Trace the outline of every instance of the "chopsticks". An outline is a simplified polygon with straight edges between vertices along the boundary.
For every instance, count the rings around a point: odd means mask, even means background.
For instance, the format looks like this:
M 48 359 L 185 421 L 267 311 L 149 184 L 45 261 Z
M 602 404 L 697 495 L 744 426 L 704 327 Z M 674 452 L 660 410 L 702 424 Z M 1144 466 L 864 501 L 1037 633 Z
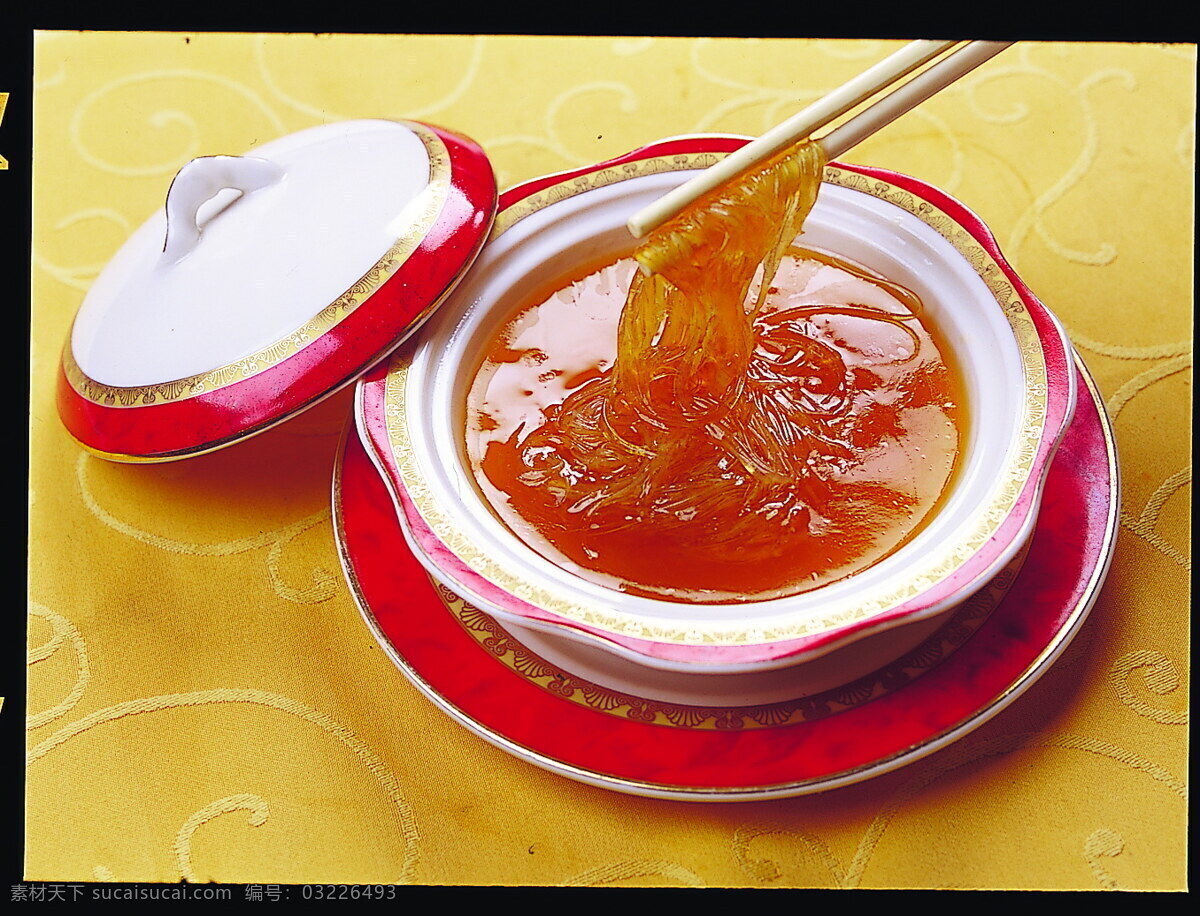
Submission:
M 641 238 L 683 210 L 691 202 L 782 149 L 805 138 L 960 42 L 959 41 L 914 41 L 701 173 L 634 214 L 627 225 L 634 238 Z M 973 41 L 956 50 L 863 111 L 816 141 L 821 144 L 828 159 L 833 159 L 1009 46 L 1012 42 Z
M 1011 45 L 1014 42 L 997 42 L 975 41 L 949 55 L 850 120 L 836 128 L 818 140 L 830 160 L 840 156 L 861 141 Z

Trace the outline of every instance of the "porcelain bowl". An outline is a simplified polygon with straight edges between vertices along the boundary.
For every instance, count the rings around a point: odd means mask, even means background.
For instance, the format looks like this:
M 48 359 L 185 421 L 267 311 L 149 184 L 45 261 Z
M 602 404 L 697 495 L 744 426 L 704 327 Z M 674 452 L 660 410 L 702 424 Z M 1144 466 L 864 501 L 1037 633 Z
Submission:
M 686 674 L 752 674 L 810 662 L 835 651 L 852 658 L 852 645 L 866 639 L 877 656 L 906 651 L 1016 556 L 1032 531 L 1049 462 L 1073 414 L 1076 393 L 1070 344 L 1061 326 L 1007 265 L 982 221 L 950 196 L 916 179 L 884 170 L 832 163 L 799 242 L 847 257 L 916 292 L 963 370 L 970 428 L 957 470 L 933 519 L 901 548 L 865 570 L 812 591 L 767 601 L 709 604 L 673 602 L 635 595 L 598 585 L 547 559 L 524 543 L 498 519 L 475 483 L 464 453 L 465 398 L 484 345 L 524 296 L 579 263 L 632 249 L 625 223 L 631 214 L 745 142 L 744 137 L 673 137 L 608 162 L 527 182 L 503 194 L 494 231 L 477 262 L 416 338 L 360 382 L 357 407 L 360 435 L 393 493 L 409 544 L 434 578 L 501 622 L 610 653 L 636 665 Z

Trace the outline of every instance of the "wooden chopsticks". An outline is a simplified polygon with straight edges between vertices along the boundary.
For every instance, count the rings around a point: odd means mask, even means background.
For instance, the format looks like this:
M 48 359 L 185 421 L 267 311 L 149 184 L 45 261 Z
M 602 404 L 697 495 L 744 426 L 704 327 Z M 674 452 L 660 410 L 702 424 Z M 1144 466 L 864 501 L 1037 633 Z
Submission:
M 960 42 L 956 41 L 914 41 L 832 92 L 634 214 L 627 225 L 634 237 L 639 239 L 683 210 L 688 204 L 780 150 L 803 139 Z M 965 44 L 857 115 L 819 139 L 828 159 L 833 159 L 1009 46 L 1012 42 L 973 41 Z

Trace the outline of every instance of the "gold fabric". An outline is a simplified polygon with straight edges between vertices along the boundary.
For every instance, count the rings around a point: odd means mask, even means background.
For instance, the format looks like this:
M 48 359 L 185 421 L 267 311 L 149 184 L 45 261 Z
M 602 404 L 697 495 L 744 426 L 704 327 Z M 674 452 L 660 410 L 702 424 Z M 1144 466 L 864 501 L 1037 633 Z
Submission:
M 647 886 L 1172 889 L 1186 887 L 1187 738 L 1195 46 L 1021 43 L 852 151 L 845 160 L 897 169 L 946 189 L 982 216 L 1030 287 L 1060 316 L 1095 376 L 1114 421 L 1125 483 L 1120 535 L 1109 579 L 1079 638 L 1026 696 L 958 744 L 893 773 L 819 796 L 719 806 L 640 799 L 574 783 L 502 753 L 449 720 L 398 673 L 362 622 L 338 568 L 328 506 L 332 462 L 349 401 L 346 393 L 268 434 L 207 456 L 165 465 L 122 466 L 87 456 L 64 432 L 54 409 L 54 375 L 71 320 L 96 272 L 161 201 L 173 173 L 195 155 L 233 152 L 327 120 L 374 116 L 424 119 L 466 132 L 486 148 L 502 185 L 614 156 L 666 135 L 711 131 L 758 134 L 892 51 L 894 41 L 103 33 L 43 33 L 36 39 L 30 505 L 27 879 Z

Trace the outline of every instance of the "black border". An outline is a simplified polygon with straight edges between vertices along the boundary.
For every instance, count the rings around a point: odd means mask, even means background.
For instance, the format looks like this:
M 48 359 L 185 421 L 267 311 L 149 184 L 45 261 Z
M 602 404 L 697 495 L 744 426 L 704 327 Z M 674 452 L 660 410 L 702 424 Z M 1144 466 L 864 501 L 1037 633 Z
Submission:
M 380 9 L 341 3 L 336 17 L 292 19 L 210 0 L 204 7 L 166 13 L 128 2 L 111 1 L 85 9 L 73 6 L 68 14 L 51 3 L 34 8 L 5 9 L 0 30 L 0 91 L 10 94 L 0 129 L 0 154 L 8 160 L 8 169 L 0 172 L 0 235 L 6 297 L 17 328 L 8 337 L 19 350 L 17 387 L 28 406 L 28 351 L 31 299 L 33 36 L 35 31 L 299 32 L 596 35 L 633 35 L 855 38 L 971 38 L 1088 41 L 1196 43 L 1198 34 L 1190 4 L 1162 4 L 1138 9 L 1135 16 L 1123 3 L 1089 7 L 1086 14 L 1051 13 L 1043 3 L 1035 12 L 1010 4 L 985 10 L 966 4 L 954 11 L 942 3 L 917 10 L 910 4 L 883 10 L 863 7 L 829 6 L 785 16 L 739 5 L 739 19 L 731 20 L 728 5 L 714 6 L 709 18 L 669 10 L 669 21 L 655 20 L 651 13 L 616 17 L 608 7 L 597 8 L 589 22 L 578 9 L 567 19 L 513 15 L 511 6 L 493 4 L 488 12 L 477 7 L 468 17 L 438 19 L 438 12 L 405 10 L 402 16 L 387 17 Z M 26 616 L 23 610 L 28 594 L 28 491 L 13 493 L 9 516 L 24 534 L 27 548 L 10 577 L 16 584 L 2 638 L 5 660 L 0 665 L 0 742 L 8 776 L 0 785 L 0 899 L 23 880 L 24 847 Z M 18 430 L 18 452 L 28 472 L 28 410 Z
M 331 7 L 281 8 L 219 0 L 186 6 L 115 0 L 86 5 L 43 0 L 35 6 L 5 10 L 3 30 L 25 31 L 40 30 L 218 32 L 260 32 L 452 34 L 636 35 L 918 39 L 939 38 L 1195 43 L 1200 32 L 1189 4 L 1090 4 L 1085 10 L 1041 2 L 973 3 L 889 3 L 817 4 L 782 6 L 778 3 L 747 3 L 619 10 L 603 4 L 577 5 L 548 14 L 535 7 L 516 8 L 511 4 L 476 4 L 468 10 L 448 4 L 406 5 L 398 12 L 359 0 L 344 0 Z
M 12 29 L 8 24 L 0 28 L 0 92 L 10 93 L 0 127 L 0 154 L 7 160 L 8 168 L 0 172 L 0 233 L 5 297 L 8 301 L 9 316 L 15 327 L 8 338 L 19 352 L 11 364 L 17 366 L 18 378 L 11 381 L 26 406 L 29 402 L 28 352 L 31 299 L 30 292 L 32 125 L 32 33 Z M 0 875 L 18 880 L 22 872 L 24 847 L 25 701 L 28 553 L 14 551 L 14 568 L 5 578 L 16 583 L 4 634 L 0 639 L 4 660 L 0 664 L 0 696 L 4 697 L 0 715 L 0 745 L 3 749 L 6 777 L 0 783 Z M 14 491 L 8 516 L 27 544 L 28 538 L 28 487 Z M 28 409 L 19 420 L 17 449 L 26 478 L 28 467 Z

